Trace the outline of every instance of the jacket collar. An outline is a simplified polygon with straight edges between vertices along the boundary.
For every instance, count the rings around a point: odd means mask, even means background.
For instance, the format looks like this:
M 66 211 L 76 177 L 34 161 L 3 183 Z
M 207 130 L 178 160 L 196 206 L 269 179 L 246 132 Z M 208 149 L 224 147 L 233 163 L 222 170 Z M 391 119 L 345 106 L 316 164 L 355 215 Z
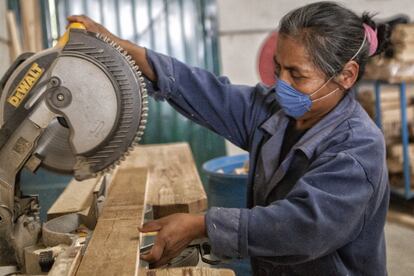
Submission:
M 332 131 L 352 114 L 356 106 L 355 92 L 351 89 L 347 94 L 334 109 L 330 112 L 316 124 L 305 133 L 305 134 L 291 150 L 299 149 L 304 152 L 308 159 L 311 159 L 316 148 Z M 284 110 L 279 110 L 263 123 L 260 128 L 266 131 L 270 136 L 277 136 L 283 139 L 285 129 L 289 119 L 283 111 Z

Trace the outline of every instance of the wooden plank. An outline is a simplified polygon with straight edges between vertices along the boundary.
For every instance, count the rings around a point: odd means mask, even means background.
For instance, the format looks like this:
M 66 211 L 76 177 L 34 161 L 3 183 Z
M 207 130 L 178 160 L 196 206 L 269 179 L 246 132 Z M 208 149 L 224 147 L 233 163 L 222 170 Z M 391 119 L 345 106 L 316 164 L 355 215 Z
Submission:
M 42 40 L 42 33 L 40 5 L 40 0 L 20 0 L 20 4 L 22 20 L 23 42 L 23 47 L 25 51 L 33 52 L 37 52 L 43 49 Z
M 139 146 L 134 150 L 122 165 L 124 167 L 147 167 L 149 170 L 149 177 L 147 203 L 153 207 L 154 214 L 154 218 L 159 218 L 170 214 L 179 212 L 190 213 L 198 213 L 207 209 L 207 197 L 198 173 L 189 145 L 186 143 L 172 143 L 167 144 Z
M 53 204 L 47 213 L 48 220 L 52 219 L 59 216 L 66 214 L 79 212 L 86 209 L 91 206 L 93 199 L 93 193 L 96 186 L 98 182 L 102 181 L 102 177 L 89 179 L 82 181 L 78 181 L 74 179 L 70 182 L 63 192 L 59 197 Z
M 148 171 L 144 168 L 126 168 L 122 166 L 118 170 L 112 179 L 103 209 L 93 234 L 80 265 L 76 275 L 82 276 L 99 275 L 99 276 L 114 275 L 135 275 L 138 267 L 139 235 L 137 227 L 142 224 L 145 198 L 145 191 L 147 184 L 147 177 Z
M 390 157 L 392 157 L 400 161 L 401 162 L 403 162 L 403 145 L 400 143 L 396 143 L 398 144 L 393 144 L 393 145 L 389 147 L 389 152 L 388 150 L 389 156 Z M 410 159 L 414 159 L 414 144 L 412 143 L 411 142 L 408 146 L 408 152 Z
M 185 276 L 189 275 L 194 276 L 235 276 L 235 274 L 232 270 L 228 269 L 219 269 L 204 267 L 187 267 L 185 268 L 178 268 L 162 269 L 150 270 L 146 271 L 146 276 Z
M 7 15 L 7 23 L 9 34 L 11 45 L 11 56 L 12 60 L 13 60 L 22 53 L 22 48 L 18 30 L 15 15 L 13 11 L 8 11 L 6 17 Z
M 382 120 L 383 124 L 393 123 L 397 122 L 401 122 L 401 110 L 399 109 L 393 109 L 389 110 L 383 110 L 382 113 Z M 408 106 L 406 109 L 407 118 L 407 122 L 413 122 L 414 118 L 414 106 Z
M 10 44 L 7 26 L 7 1 L 3 0 L 0 0 L 0 61 L 1 59 L 0 66 L 0 76 L 3 76 L 10 64 L 10 57 L 9 44 Z

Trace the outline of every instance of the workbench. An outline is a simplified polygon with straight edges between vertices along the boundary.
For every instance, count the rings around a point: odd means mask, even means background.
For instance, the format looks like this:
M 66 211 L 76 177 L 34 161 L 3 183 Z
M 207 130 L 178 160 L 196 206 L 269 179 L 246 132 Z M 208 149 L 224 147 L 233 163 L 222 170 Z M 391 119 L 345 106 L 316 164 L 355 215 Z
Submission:
M 107 180 L 109 187 L 106 193 L 106 197 L 95 228 L 84 254 L 77 252 L 70 270 L 73 275 L 167 275 L 181 275 L 186 273 L 192 275 L 217 275 L 230 276 L 235 274 L 230 270 L 221 269 L 199 268 L 148 270 L 139 268 L 139 250 L 141 237 L 137 229 L 143 222 L 145 205 L 152 206 L 154 219 L 178 212 L 193 213 L 200 213 L 205 211 L 207 207 L 207 197 L 195 165 L 189 145 L 185 143 L 173 143 L 175 144 L 147 145 L 137 147 Z M 73 181 L 48 212 L 48 217 L 52 218 L 67 213 L 79 212 L 84 214 L 91 213 L 90 204 L 93 200 L 94 189 L 93 180 L 79 182 Z M 69 208 L 69 202 L 73 203 Z

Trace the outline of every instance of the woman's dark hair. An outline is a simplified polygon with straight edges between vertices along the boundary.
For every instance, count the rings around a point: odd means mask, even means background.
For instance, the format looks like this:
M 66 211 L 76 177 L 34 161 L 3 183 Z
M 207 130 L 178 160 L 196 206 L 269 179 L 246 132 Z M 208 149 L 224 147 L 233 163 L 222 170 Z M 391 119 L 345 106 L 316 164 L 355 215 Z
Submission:
M 372 19 L 373 16 L 368 13 L 363 13 L 361 17 L 357 16 L 354 12 L 334 2 L 325 1 L 310 4 L 294 10 L 285 15 L 280 22 L 279 33 L 293 37 L 303 43 L 312 59 L 313 63 L 328 77 L 333 76 L 341 72 L 345 64 L 353 58 L 360 48 L 364 40 L 365 32 L 363 25 L 364 23 L 377 30 L 378 47 L 374 55 L 377 55 L 385 51 L 390 42 L 390 27 L 386 24 L 376 24 Z M 369 42 L 366 40 L 363 47 L 354 59 L 360 65 L 358 79 L 363 75 L 369 56 Z

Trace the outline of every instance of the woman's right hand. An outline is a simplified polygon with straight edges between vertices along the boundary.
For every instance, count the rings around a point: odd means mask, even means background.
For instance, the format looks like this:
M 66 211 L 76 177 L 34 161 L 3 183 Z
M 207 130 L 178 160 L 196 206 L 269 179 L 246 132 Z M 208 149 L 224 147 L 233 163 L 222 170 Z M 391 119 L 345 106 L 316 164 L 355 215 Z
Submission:
M 72 15 L 67 17 L 67 20 L 71 23 L 77 22 L 81 23 L 85 26 L 87 30 L 92 32 L 99 33 L 110 38 L 113 41 L 119 44 L 123 41 L 121 39 L 113 34 L 103 26 L 100 24 L 94 21 L 90 18 L 84 15 Z
M 90 18 L 84 15 L 72 15 L 66 19 L 71 23 L 78 22 L 84 24 L 87 30 L 93 32 L 102 34 L 102 35 L 106 36 L 127 51 L 129 55 L 133 58 L 140 69 L 148 79 L 152 81 L 156 81 L 157 77 L 154 71 L 147 61 L 146 54 L 146 49 L 135 44 L 127 40 L 122 39 L 113 34 L 102 25 L 94 21 Z

